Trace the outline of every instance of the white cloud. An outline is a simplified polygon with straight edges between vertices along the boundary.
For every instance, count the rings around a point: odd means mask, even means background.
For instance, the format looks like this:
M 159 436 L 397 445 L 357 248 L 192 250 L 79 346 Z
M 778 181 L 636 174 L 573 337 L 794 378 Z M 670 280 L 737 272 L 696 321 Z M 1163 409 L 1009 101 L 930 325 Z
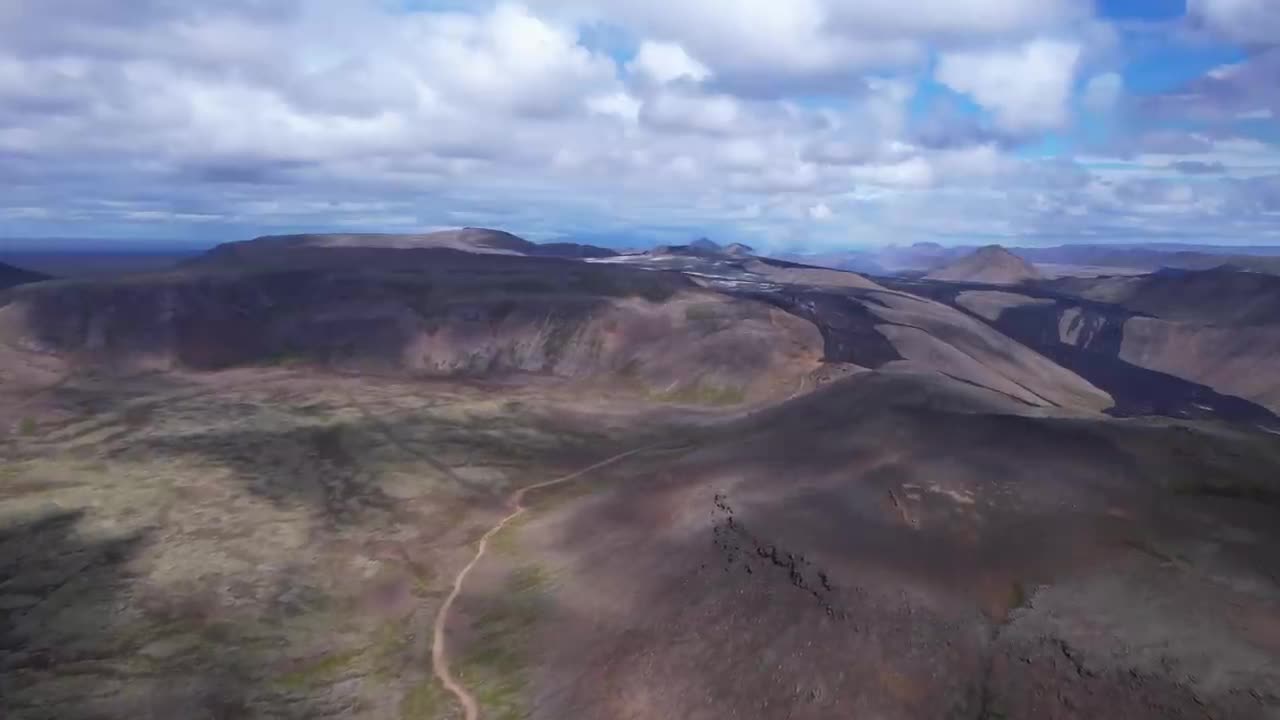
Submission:
M 585 0 L 533 0 L 536 7 L 550 9 L 574 18 L 618 23 L 634 29 L 639 35 L 677 45 L 699 60 L 721 84 L 747 93 L 771 95 L 801 86 L 851 94 L 861 91 L 860 75 L 868 70 L 918 65 L 927 59 L 929 46 L 934 43 L 969 44 L 1080 25 L 1089 19 L 1092 5 L 1074 0 L 920 0 L 906 11 L 899 0 L 613 0 L 607 4 Z
M 701 63 L 692 57 L 678 44 L 645 40 L 641 45 L 635 58 L 627 65 L 630 71 L 658 84 L 664 84 L 678 80 L 688 80 L 699 82 L 707 79 L 711 72 Z
M 640 117 L 647 124 L 660 129 L 717 134 L 729 134 L 740 127 L 742 113 L 739 101 L 728 95 L 707 95 L 682 91 L 662 91 L 646 100 L 641 108 Z
M 404 55 L 419 67 L 419 77 L 424 83 L 478 105 L 494 105 L 522 113 L 545 115 L 569 111 L 591 90 L 615 84 L 614 64 L 605 57 L 592 54 L 579 45 L 572 29 L 549 24 L 520 6 L 502 4 L 487 16 L 436 16 L 418 22 L 406 21 Z
M 597 114 L 616 117 L 633 124 L 638 120 L 641 102 L 627 92 L 618 91 L 604 95 L 599 95 L 588 98 L 586 102 L 589 110 Z
M 0 0 L 0 14 L 21 4 L 21 14 L 0 18 L 0 162 L 7 182 L 0 206 L 7 228 L 46 228 L 34 234 L 162 232 L 175 226 L 222 239 L 268 229 L 333 226 L 406 231 L 441 224 L 494 224 L 536 237 L 603 227 L 729 228 L 793 242 L 874 242 L 981 234 L 1146 232 L 1141 222 L 1177 209 L 1184 226 L 1224 207 L 1238 208 L 1244 233 L 1273 220 L 1278 196 L 1275 146 L 1208 136 L 1169 138 L 1094 167 L 1031 160 L 1010 152 L 1020 138 L 1067 124 L 1072 101 L 1102 108 L 1124 89 L 1118 77 L 1097 74 L 1074 99 L 1075 67 L 1093 68 L 1091 4 L 1070 0 L 922 0 L 905 13 L 899 0 L 615 0 L 611 2 L 449 3 L 459 12 L 389 10 L 383 0 L 189 0 L 183 4 L 161 0 Z M 1220 107 L 1224 118 L 1276 109 L 1272 68 L 1280 55 L 1260 53 L 1193 86 L 1197 107 Z M 929 51 L 941 52 L 937 78 L 990 110 L 990 118 L 940 112 L 926 128 L 912 104 Z M 617 30 L 636 56 L 617 62 L 579 21 L 590 16 Z M 1169 180 L 1188 190 L 1124 184 L 1141 178 Z
M 723 165 L 728 168 L 738 170 L 755 170 L 762 169 L 771 163 L 773 157 L 770 151 L 762 141 L 752 138 L 737 138 L 721 144 L 717 154 Z
M 940 57 L 936 73 L 938 81 L 957 91 L 969 95 L 978 103 L 991 111 L 1000 126 L 1012 132 L 1030 132 L 1060 128 L 1068 122 L 1068 104 L 1082 50 L 1078 43 L 1052 39 L 1038 38 L 1017 47 L 945 53 Z
M 1114 107 L 1123 92 L 1124 86 L 1123 78 L 1117 73 L 1109 72 L 1093 76 L 1085 87 L 1082 101 L 1085 107 L 1094 112 L 1108 112 Z
M 893 187 L 924 188 L 933 184 L 936 178 L 934 169 L 928 160 L 920 155 L 899 161 L 856 166 L 850 170 L 850 175 L 855 181 Z

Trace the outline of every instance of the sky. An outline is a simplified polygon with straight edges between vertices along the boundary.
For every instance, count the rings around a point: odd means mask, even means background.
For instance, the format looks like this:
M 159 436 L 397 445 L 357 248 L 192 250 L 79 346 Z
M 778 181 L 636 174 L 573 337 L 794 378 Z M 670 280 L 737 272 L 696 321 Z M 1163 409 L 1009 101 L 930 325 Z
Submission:
M 814 252 L 909 243 L 1044 245 L 1071 243 L 1181 242 L 1280 246 L 1280 0 L 524 0 L 0 0 L 0 245 L 21 238 L 74 237 L 201 245 L 271 233 L 311 231 L 416 232 L 455 226 L 501 227 L 534 240 L 577 239 L 622 246 L 710 237 L 765 249 Z

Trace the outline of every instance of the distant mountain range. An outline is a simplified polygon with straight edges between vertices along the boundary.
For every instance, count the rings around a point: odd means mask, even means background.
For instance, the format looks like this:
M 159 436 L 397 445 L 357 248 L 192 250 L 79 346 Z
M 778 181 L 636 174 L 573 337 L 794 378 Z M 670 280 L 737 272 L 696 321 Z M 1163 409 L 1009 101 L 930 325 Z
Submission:
M 1280 274 L 1280 247 L 1250 247 L 1164 244 L 1115 245 L 1073 244 L 1050 247 L 1008 247 L 1008 251 L 1023 259 L 1037 264 L 1153 271 L 1161 268 L 1204 269 L 1230 264 L 1246 270 Z M 781 259 L 872 274 L 892 274 L 907 271 L 931 272 L 958 260 L 978 249 L 974 246 L 943 246 L 936 243 L 917 243 L 911 245 L 814 254 L 788 253 L 777 255 Z

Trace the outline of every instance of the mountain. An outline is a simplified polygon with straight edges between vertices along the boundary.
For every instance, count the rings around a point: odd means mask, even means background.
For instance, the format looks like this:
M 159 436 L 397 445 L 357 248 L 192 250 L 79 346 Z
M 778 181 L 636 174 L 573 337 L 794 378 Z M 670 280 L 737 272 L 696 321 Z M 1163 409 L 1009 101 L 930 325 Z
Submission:
M 614 250 L 597 246 L 567 242 L 537 243 L 531 248 L 525 249 L 524 254 L 540 257 L 586 258 L 600 258 L 615 257 L 621 254 Z
M 724 252 L 724 248 L 712 241 L 704 237 L 695 240 L 688 244 L 688 248 L 696 253 L 707 254 L 720 254 Z
M 265 236 L 246 241 L 225 243 L 186 263 L 191 266 L 286 265 L 293 259 L 299 258 L 301 252 L 311 252 L 313 257 L 337 257 L 333 255 L 314 255 L 315 250 L 345 249 L 350 257 L 358 250 L 408 250 L 439 249 L 491 255 L 522 255 L 538 257 L 564 257 L 569 258 L 610 257 L 616 255 L 614 251 L 594 246 L 560 242 L 541 245 L 504 231 L 480 228 L 462 228 L 423 234 L 312 234 Z
M 1230 264 L 1202 271 L 1167 269 L 1141 276 L 1092 279 L 1063 279 L 1045 283 L 1044 287 L 1088 299 L 1121 305 L 1134 311 L 1166 319 L 1219 325 L 1280 324 L 1280 276 L 1243 270 Z
M 887 287 L 925 295 L 980 317 L 1006 335 L 1025 344 L 1093 383 L 1113 396 L 1116 414 L 1164 414 L 1180 417 L 1200 417 L 1210 413 L 1265 420 L 1271 413 L 1280 412 L 1280 376 L 1275 359 L 1280 356 L 1280 277 L 1223 267 L 1204 271 L 1166 270 L 1140 276 L 1053 279 L 1022 284 L 1015 292 L 967 288 L 944 282 L 879 279 Z
M 658 245 L 646 254 L 653 256 L 682 256 L 706 258 L 741 257 L 748 257 L 754 252 L 750 247 L 739 243 L 735 243 L 728 246 L 722 246 L 706 238 L 700 238 L 686 245 Z
M 17 267 L 4 263 L 0 263 L 0 290 L 23 284 L 38 282 L 51 279 L 51 276 Z
M 1280 248 L 1168 244 L 1114 245 L 1073 244 L 1053 247 L 1009 247 L 1009 252 L 1037 265 L 1045 275 L 1069 275 L 1096 276 L 1122 274 L 1140 274 L 1165 268 L 1204 270 L 1227 264 L 1251 271 L 1280 275 Z M 920 242 L 911 245 L 816 253 L 783 253 L 778 258 L 806 264 L 880 275 L 934 271 L 978 249 L 971 246 L 945 246 L 931 242 Z
M 1014 285 L 1039 278 L 1040 274 L 1033 265 L 998 245 L 990 245 L 981 248 L 928 274 L 927 279 L 1009 285 Z
M 1029 261 L 1037 263 L 1133 269 L 1153 271 L 1165 268 L 1203 270 L 1227 264 L 1233 264 L 1245 269 L 1280 275 L 1280 255 L 1275 248 L 1255 248 L 1245 249 L 1232 247 L 1192 246 L 1173 244 L 1128 246 L 1073 244 L 1046 248 L 1013 248 L 1014 252 Z
M 460 231 L 444 236 L 298 236 L 240 243 L 168 271 L 23 284 L 0 294 L 0 604 L 16 622 L 0 623 L 5 717 L 152 717 L 465 717 L 473 702 L 481 717 L 614 718 L 1132 718 L 1262 717 L 1280 690 L 1280 643 L 1275 634 L 1280 513 L 1279 373 L 1273 278 L 1228 267 L 1123 278 L 1029 280 L 1014 288 L 975 282 L 867 276 L 695 243 L 669 252 L 613 257 L 548 257 L 498 231 Z M 1023 270 L 998 248 L 978 251 L 979 269 Z
M 50 287 L 21 288 L 0 312 L 0 342 L 14 355 L 26 350 L 123 371 L 153 369 L 207 370 L 288 362 L 333 369 L 437 377 L 493 377 L 533 373 L 562 377 L 608 377 L 626 371 L 628 383 L 672 393 L 713 391 L 747 399 L 768 391 L 773 371 L 805 372 L 804 354 L 817 361 L 821 340 L 815 327 L 761 303 L 702 290 L 683 275 L 565 259 L 462 252 L 454 249 L 396 249 L 355 247 L 347 244 L 292 250 L 287 267 L 256 263 L 240 271 L 194 265 L 180 271 L 110 280 L 69 281 Z M 703 316 L 729 330 L 706 335 Z
M 1167 270 L 1139 277 L 1049 282 L 1044 286 L 1058 292 L 1068 292 L 1086 301 L 1072 309 L 1071 325 L 1081 327 L 1099 326 L 1096 330 L 1073 340 L 1087 348 L 1111 348 L 1120 358 L 1139 366 L 1185 378 L 1228 394 L 1252 400 L 1280 413 L 1280 379 L 1275 358 L 1280 357 L 1280 277 L 1256 272 L 1242 271 L 1226 266 L 1203 271 Z M 1095 302 L 1122 309 L 1122 318 L 1105 319 Z M 1119 342 L 1102 339 L 1119 334 Z

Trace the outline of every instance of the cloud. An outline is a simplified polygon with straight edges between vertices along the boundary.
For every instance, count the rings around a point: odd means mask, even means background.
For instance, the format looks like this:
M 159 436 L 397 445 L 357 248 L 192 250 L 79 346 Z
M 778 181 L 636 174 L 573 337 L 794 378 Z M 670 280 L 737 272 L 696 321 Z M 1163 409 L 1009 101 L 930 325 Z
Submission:
M 1233 41 L 1246 44 L 1273 45 L 1280 44 L 1280 6 L 1272 0 L 1187 0 L 1188 16 L 1211 31 L 1219 34 Z
M 1092 77 L 1085 87 L 1082 102 L 1085 107 L 1094 112 L 1104 113 L 1110 111 L 1116 104 L 1124 90 L 1123 78 L 1116 72 L 1108 72 Z
M 395 231 L 454 224 L 495 224 L 538 238 L 620 231 L 679 239 L 699 230 L 760 245 L 1059 237 L 1149 237 L 1229 226 L 1240 238 L 1261 238 L 1273 223 L 1280 166 L 1274 144 L 1258 129 L 1277 112 L 1274 51 L 1251 47 L 1249 57 L 1153 97 L 1127 93 L 1111 56 L 1098 51 L 1107 27 L 1079 0 L 922 0 L 905 13 L 899 0 L 651 0 L 416 3 L 418 10 L 380 0 L 60 0 L 0 0 L 0 213 L 7 231 L 39 235 L 134 234 L 233 239 L 260 232 L 337 227 Z M 1041 132 L 1060 132 L 1077 141 L 1096 122 L 1114 144 L 1087 157 L 1036 157 Z M 1071 106 L 1097 110 L 1088 128 L 1072 128 Z M 956 93 L 938 92 L 922 77 L 931 70 Z
M 649 41 L 645 41 L 641 45 L 635 57 L 627 67 L 631 72 L 658 84 L 664 84 L 679 80 L 698 82 L 705 80 L 710 76 L 710 71 L 701 63 L 692 57 L 680 46 L 672 43 Z
M 1209 162 L 1194 160 L 1181 160 L 1170 164 L 1171 167 L 1181 173 L 1193 175 L 1208 174 L 1217 174 L 1222 173 L 1227 169 L 1223 163 L 1215 161 Z
M 1238 119 L 1242 116 L 1280 114 L 1280 46 L 1254 53 L 1239 63 L 1219 66 L 1173 90 L 1145 99 L 1140 108 L 1150 117 L 1182 117 L 1202 121 L 1221 121 Z
M 706 66 L 720 90 L 751 97 L 776 97 L 797 91 L 833 94 L 856 94 L 862 90 L 861 77 L 869 71 L 919 68 L 928 60 L 931 46 L 939 43 L 960 46 L 986 43 L 1044 31 L 1076 27 L 1090 20 L 1091 5 L 1072 0 L 920 0 L 907 13 L 897 0 L 615 0 L 606 4 L 584 0 L 533 0 L 535 6 L 583 21 L 609 22 L 631 27 L 639 36 L 676 45 Z
M 598 95 L 588 98 L 586 102 L 588 110 L 597 114 L 614 117 L 632 123 L 638 121 L 641 102 L 633 96 L 622 90 L 603 95 Z
M 957 91 L 971 96 L 975 101 L 992 112 L 998 125 L 1012 132 L 1030 132 L 1060 128 L 1069 121 L 1068 104 L 1082 48 L 1075 42 L 1038 38 L 1016 47 L 945 53 L 939 59 L 936 75 L 939 81 Z
M 640 118 L 648 125 L 659 129 L 712 134 L 729 134 L 735 131 L 742 121 L 742 113 L 739 101 L 728 95 L 708 95 L 680 90 L 664 90 L 646 100 L 640 108 Z

